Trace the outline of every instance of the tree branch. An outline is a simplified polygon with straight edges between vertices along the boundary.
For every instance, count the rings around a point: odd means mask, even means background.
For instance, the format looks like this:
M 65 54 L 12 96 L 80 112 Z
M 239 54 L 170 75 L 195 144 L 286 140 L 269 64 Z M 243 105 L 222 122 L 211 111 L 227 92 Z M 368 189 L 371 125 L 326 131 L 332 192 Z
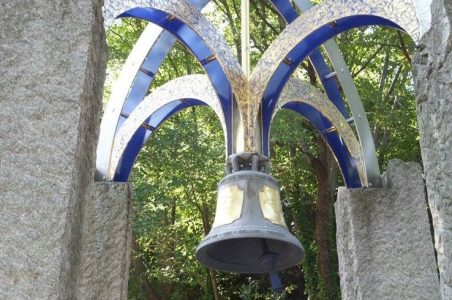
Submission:
M 363 65 L 361 65 L 361 68 L 357 71 L 352 74 L 353 79 L 354 78 L 367 68 L 368 66 L 373 60 L 380 52 L 383 48 L 385 46 L 381 45 L 380 45 L 378 49 L 371 55 Z
M 412 63 L 412 60 L 408 50 L 404 42 L 402 34 L 400 31 L 397 31 L 398 39 L 399 39 L 400 47 L 405 57 L 411 66 Z

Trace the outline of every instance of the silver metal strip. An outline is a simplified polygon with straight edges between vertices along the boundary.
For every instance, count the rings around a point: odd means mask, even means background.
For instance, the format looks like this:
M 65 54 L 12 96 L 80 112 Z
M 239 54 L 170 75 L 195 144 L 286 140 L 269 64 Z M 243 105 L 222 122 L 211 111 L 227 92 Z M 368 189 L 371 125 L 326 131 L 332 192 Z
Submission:
M 241 38 L 242 54 L 241 52 L 242 60 L 242 67 L 246 76 L 248 79 L 251 73 L 250 58 L 250 18 L 249 20 L 250 7 L 249 0 L 241 0 Z
M 152 46 L 156 43 L 163 31 L 160 27 L 150 23 L 143 32 L 129 55 L 117 81 L 112 85 L 112 91 L 101 122 L 99 140 L 97 148 L 96 171 L 99 177 L 105 177 L 108 173 L 110 162 L 113 143 L 119 118 L 131 87 L 144 61 L 148 57 L 148 53 L 152 50 Z
M 330 61 L 333 66 L 336 75 L 342 87 L 353 117 L 358 135 L 359 140 L 362 148 L 369 184 L 375 186 L 379 185 L 381 182 L 381 175 L 375 146 L 368 120 L 359 94 L 347 65 L 337 45 L 334 40 L 329 40 L 323 45 L 329 57 Z M 307 11 L 313 7 L 313 6 L 309 0 L 294 0 L 295 5 L 303 12 Z

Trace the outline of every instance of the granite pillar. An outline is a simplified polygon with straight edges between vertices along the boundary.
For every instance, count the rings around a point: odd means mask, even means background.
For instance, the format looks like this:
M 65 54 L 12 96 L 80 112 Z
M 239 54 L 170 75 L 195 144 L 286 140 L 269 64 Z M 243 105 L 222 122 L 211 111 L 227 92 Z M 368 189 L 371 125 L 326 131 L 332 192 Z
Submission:
M 93 187 L 91 200 L 85 204 L 83 216 L 83 224 L 81 256 L 77 279 L 77 299 L 127 299 L 127 289 L 130 259 L 132 235 L 131 226 L 131 189 L 128 183 L 98 182 Z
M 404 163 L 398 160 L 389 161 L 386 176 L 386 186 L 382 188 L 360 189 L 352 189 L 340 188 L 335 208 L 337 227 L 337 244 L 339 263 L 339 270 L 342 299 L 425 299 L 431 300 L 440 299 L 439 284 L 432 239 L 429 222 L 421 167 L 415 163 Z
M 89 201 L 94 172 L 94 158 L 100 120 L 102 92 L 106 65 L 106 49 L 100 0 L 58 0 L 54 1 L 0 1 L 0 163 L 0 299 L 73 299 L 76 294 L 76 272 L 80 259 L 81 219 L 84 202 Z
M 431 29 L 426 33 L 420 43 L 413 61 L 413 75 L 416 89 L 418 121 L 421 138 L 420 142 L 427 188 L 429 205 L 431 209 L 433 221 L 435 246 L 437 251 L 442 299 L 452 299 L 452 25 L 452 2 L 444 0 L 433 0 L 431 5 L 432 19 Z

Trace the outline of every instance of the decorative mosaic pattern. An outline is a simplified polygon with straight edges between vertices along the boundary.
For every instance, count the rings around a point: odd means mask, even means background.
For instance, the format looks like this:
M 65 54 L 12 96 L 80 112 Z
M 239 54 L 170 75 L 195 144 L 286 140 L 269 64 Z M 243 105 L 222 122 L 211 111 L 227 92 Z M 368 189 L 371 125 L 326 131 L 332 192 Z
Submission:
M 327 0 L 308 11 L 293 22 L 281 33 L 264 54 L 252 73 L 250 80 L 250 104 L 249 112 L 250 112 L 246 144 L 248 148 L 253 149 L 255 144 L 254 129 L 260 103 L 268 83 L 276 70 L 291 50 L 317 29 L 336 20 L 349 16 L 364 15 L 371 15 L 378 16 L 392 21 L 403 27 L 412 37 L 416 42 L 419 38 L 419 23 L 416 14 L 415 8 L 412 0 L 339 0 Z
M 365 165 L 362 150 L 359 142 L 350 126 L 336 107 L 327 97 L 316 88 L 309 84 L 295 78 L 291 78 L 286 85 L 277 104 L 277 108 L 274 113 L 273 117 L 280 108 L 289 103 L 294 102 L 301 102 L 306 103 L 322 113 L 332 124 L 336 129 L 339 135 L 347 147 L 352 158 L 354 159 L 361 182 L 364 187 L 368 185 Z
M 206 75 L 188 75 L 173 80 L 165 84 L 157 89 L 140 103 L 130 115 L 125 122 L 116 135 L 113 147 L 108 179 L 112 180 L 119 162 L 130 140 L 141 125 L 145 122 L 148 117 L 167 104 L 176 100 L 189 99 L 194 99 L 202 101 L 211 107 L 215 112 L 219 118 L 226 136 L 226 124 L 220 101 L 209 79 Z

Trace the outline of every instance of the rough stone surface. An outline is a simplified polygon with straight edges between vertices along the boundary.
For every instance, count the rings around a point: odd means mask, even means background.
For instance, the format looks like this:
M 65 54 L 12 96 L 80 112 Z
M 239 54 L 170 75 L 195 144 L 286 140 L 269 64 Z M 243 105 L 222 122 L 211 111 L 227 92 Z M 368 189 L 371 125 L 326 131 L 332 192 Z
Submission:
M 413 63 L 413 70 L 417 96 L 418 121 L 421 137 L 421 146 L 429 203 L 432 215 L 435 234 L 434 236 L 440 275 L 442 299 L 452 299 L 452 25 L 452 1 L 440 0 L 433 0 L 431 10 L 433 15 L 431 30 L 425 34 L 421 42 Z
M 131 190 L 128 183 L 106 183 L 97 183 L 93 186 L 92 197 L 85 205 L 83 217 L 83 225 L 81 259 L 77 281 L 77 299 L 127 299 L 127 287 L 132 236 L 131 231 Z
M 415 163 L 404 163 L 398 160 L 389 161 L 387 173 L 387 186 L 383 188 L 369 189 L 352 189 L 340 188 L 335 206 L 337 226 L 337 243 L 341 284 L 342 299 L 427 299 L 432 300 L 440 298 L 438 277 L 428 217 L 421 167 Z
M 79 259 L 81 207 L 89 196 L 90 185 L 93 181 L 95 148 L 100 115 L 106 51 L 101 12 L 101 0 L 56 1 L 0 1 L 0 101 L 1 105 L 0 114 L 0 299 L 73 299 L 75 294 L 75 272 Z

